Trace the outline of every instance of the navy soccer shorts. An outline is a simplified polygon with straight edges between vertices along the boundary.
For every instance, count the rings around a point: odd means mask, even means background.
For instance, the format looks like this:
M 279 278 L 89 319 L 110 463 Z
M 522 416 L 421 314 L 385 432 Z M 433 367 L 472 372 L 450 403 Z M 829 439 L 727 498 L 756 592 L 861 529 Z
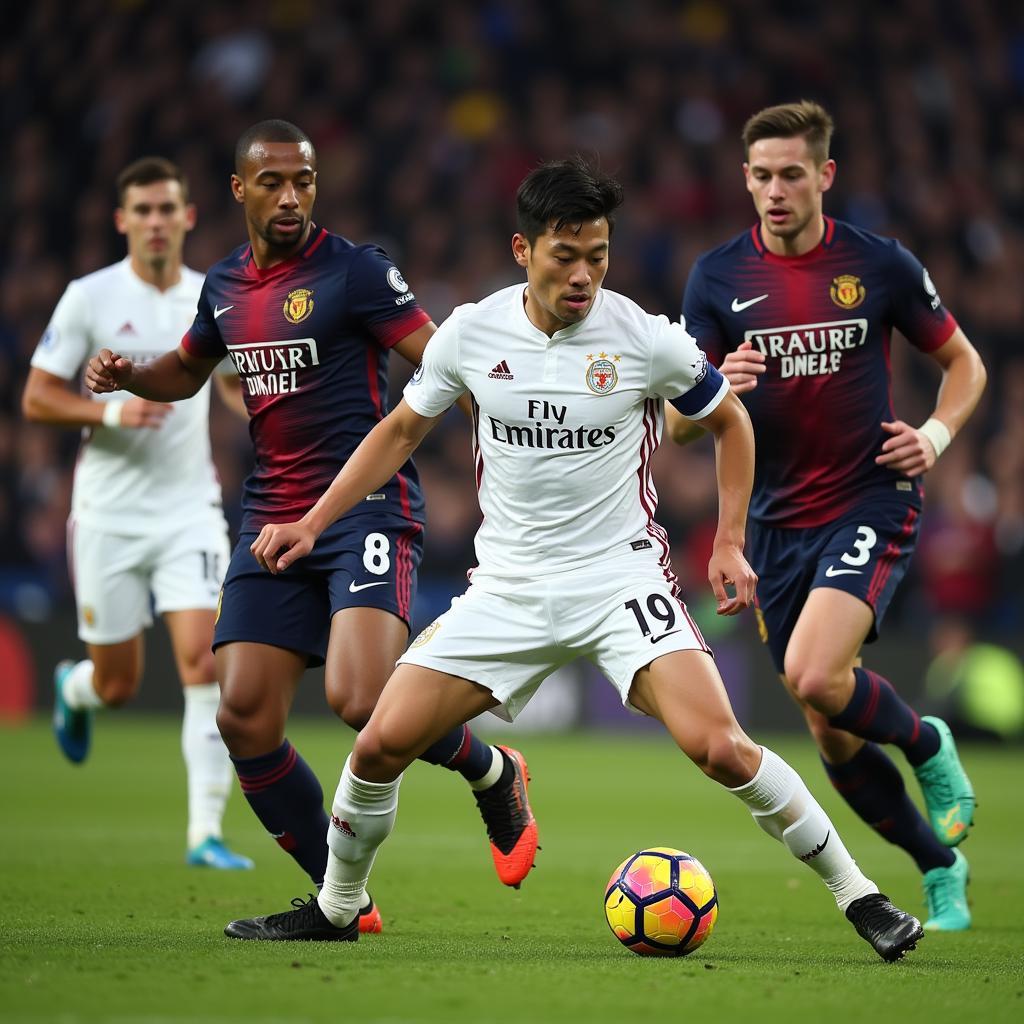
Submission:
M 776 670 L 782 675 L 786 648 L 810 590 L 823 586 L 842 590 L 866 602 L 874 611 L 874 622 L 867 642 L 876 640 L 884 614 L 898 585 L 905 574 L 918 537 L 920 510 L 910 504 L 890 501 L 875 501 L 856 507 L 830 523 L 810 528 L 775 528 L 750 524 L 748 559 L 758 575 L 756 610 L 762 640 L 768 645 Z
M 243 534 L 236 545 L 224 580 L 213 643 L 214 649 L 230 642 L 257 642 L 306 654 L 312 667 L 325 663 L 332 616 L 339 610 L 352 607 L 373 607 L 391 612 L 409 624 L 423 544 L 423 526 L 391 514 L 342 518 L 324 531 L 309 555 L 275 576 L 260 567 L 249 549 L 258 534 Z

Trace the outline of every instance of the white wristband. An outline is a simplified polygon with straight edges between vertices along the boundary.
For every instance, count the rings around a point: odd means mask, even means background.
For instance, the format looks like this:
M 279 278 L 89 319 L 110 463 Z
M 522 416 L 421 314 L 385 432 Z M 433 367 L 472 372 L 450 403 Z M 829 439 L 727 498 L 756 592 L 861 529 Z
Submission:
M 946 425 L 932 416 L 918 430 L 927 437 L 934 450 L 936 459 L 941 455 L 951 442 L 951 434 Z
M 104 403 L 102 418 L 102 422 L 104 426 L 112 428 L 120 427 L 122 421 L 124 402 L 119 400 L 117 401 L 108 401 Z

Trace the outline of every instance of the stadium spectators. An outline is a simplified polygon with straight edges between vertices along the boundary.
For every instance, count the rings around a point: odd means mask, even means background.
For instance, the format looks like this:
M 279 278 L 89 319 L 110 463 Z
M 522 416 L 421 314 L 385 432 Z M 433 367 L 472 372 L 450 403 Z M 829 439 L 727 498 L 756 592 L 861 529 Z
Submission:
M 840 169 L 828 212 L 902 241 L 924 260 L 943 298 L 985 358 L 993 385 L 986 405 L 929 480 L 930 519 L 937 524 L 973 521 L 971 534 L 1005 570 L 975 584 L 966 613 L 1009 639 L 1024 603 L 1019 570 L 1024 562 L 1024 400 L 1024 292 L 1017 279 L 1024 252 L 1024 15 L 1013 7 L 958 0 L 902 0 L 866 13 L 855 6 L 781 2 L 767 23 L 751 0 L 635 0 L 627 6 L 610 0 L 512 0 L 313 4 L 287 0 L 241 6 L 220 0 L 187 0 L 175 5 L 40 0 L 12 12 L 0 50 L 1 122 L 9 143 L 7 187 L 0 198 L 5 259 L 0 276 L 0 521 L 7 542 L 0 560 L 0 609 L 21 602 L 26 580 L 60 601 L 70 601 L 62 565 L 63 531 L 76 443 L 22 423 L 16 411 L 29 358 L 66 281 L 117 259 L 119 241 L 109 217 L 109 184 L 119 167 L 145 152 L 168 152 L 188 173 L 200 218 L 186 250 L 189 263 L 202 269 L 242 240 L 224 169 L 239 131 L 261 116 L 302 117 L 320 152 L 318 220 L 336 232 L 381 242 L 416 283 L 418 297 L 439 323 L 454 306 L 513 281 L 508 253 L 515 183 L 539 159 L 594 152 L 628 194 L 607 285 L 673 317 L 694 256 L 753 221 L 740 187 L 740 126 L 758 107 L 808 96 L 832 108 L 839 128 L 832 147 Z M 424 584 L 446 566 L 457 579 L 472 560 L 470 544 L 478 516 L 464 425 L 455 416 L 419 459 L 431 515 Z M 686 537 L 712 515 L 711 452 L 704 447 L 659 455 L 692 464 L 701 485 L 662 480 L 662 518 L 673 537 Z M 212 424 L 228 511 L 235 507 L 250 445 L 224 411 Z M 896 405 L 903 419 L 923 421 L 935 383 L 917 361 L 898 369 Z M 944 571 L 939 557 L 910 570 L 921 596 L 893 609 L 894 622 L 929 610 L 923 591 Z M 893 345 L 894 362 L 913 360 L 905 345 Z

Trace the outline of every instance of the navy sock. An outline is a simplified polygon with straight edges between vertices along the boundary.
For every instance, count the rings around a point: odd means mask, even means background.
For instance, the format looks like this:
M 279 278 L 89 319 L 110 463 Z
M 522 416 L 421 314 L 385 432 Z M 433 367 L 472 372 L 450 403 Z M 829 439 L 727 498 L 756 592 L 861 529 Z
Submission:
M 491 767 L 493 756 L 490 747 L 475 736 L 466 724 L 453 730 L 437 741 L 419 756 L 428 763 L 441 766 L 460 773 L 469 781 L 474 781 L 483 777 Z
M 253 758 L 231 758 L 245 797 L 263 826 L 285 851 L 289 853 L 317 886 L 322 885 L 328 859 L 327 834 L 329 823 L 323 804 L 323 792 L 317 777 L 287 740 L 273 752 Z
M 937 730 L 928 723 L 922 723 L 917 714 L 903 700 L 886 679 L 867 669 L 854 668 L 855 687 L 847 708 L 829 719 L 831 725 L 873 742 L 894 744 L 902 749 L 912 767 L 917 767 L 939 751 L 940 739 Z
M 873 743 L 866 743 L 851 760 L 843 764 L 830 764 L 823 759 L 825 770 L 832 784 L 858 816 L 885 839 L 905 850 L 913 859 L 922 873 L 936 867 L 949 867 L 955 860 L 953 852 L 938 841 L 931 828 L 906 792 L 904 781 L 898 768 L 883 750 Z

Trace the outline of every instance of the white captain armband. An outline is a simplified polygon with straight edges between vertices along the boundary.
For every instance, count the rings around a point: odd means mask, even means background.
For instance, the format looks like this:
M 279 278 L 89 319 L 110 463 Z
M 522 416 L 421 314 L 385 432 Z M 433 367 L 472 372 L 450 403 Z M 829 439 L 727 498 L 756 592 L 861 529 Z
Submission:
M 104 426 L 112 428 L 117 428 L 121 426 L 124 403 L 123 401 L 105 401 L 102 416 L 102 422 Z
M 946 425 L 936 418 L 932 417 L 917 429 L 927 437 L 933 448 L 937 459 L 949 445 L 952 438 L 949 430 Z

